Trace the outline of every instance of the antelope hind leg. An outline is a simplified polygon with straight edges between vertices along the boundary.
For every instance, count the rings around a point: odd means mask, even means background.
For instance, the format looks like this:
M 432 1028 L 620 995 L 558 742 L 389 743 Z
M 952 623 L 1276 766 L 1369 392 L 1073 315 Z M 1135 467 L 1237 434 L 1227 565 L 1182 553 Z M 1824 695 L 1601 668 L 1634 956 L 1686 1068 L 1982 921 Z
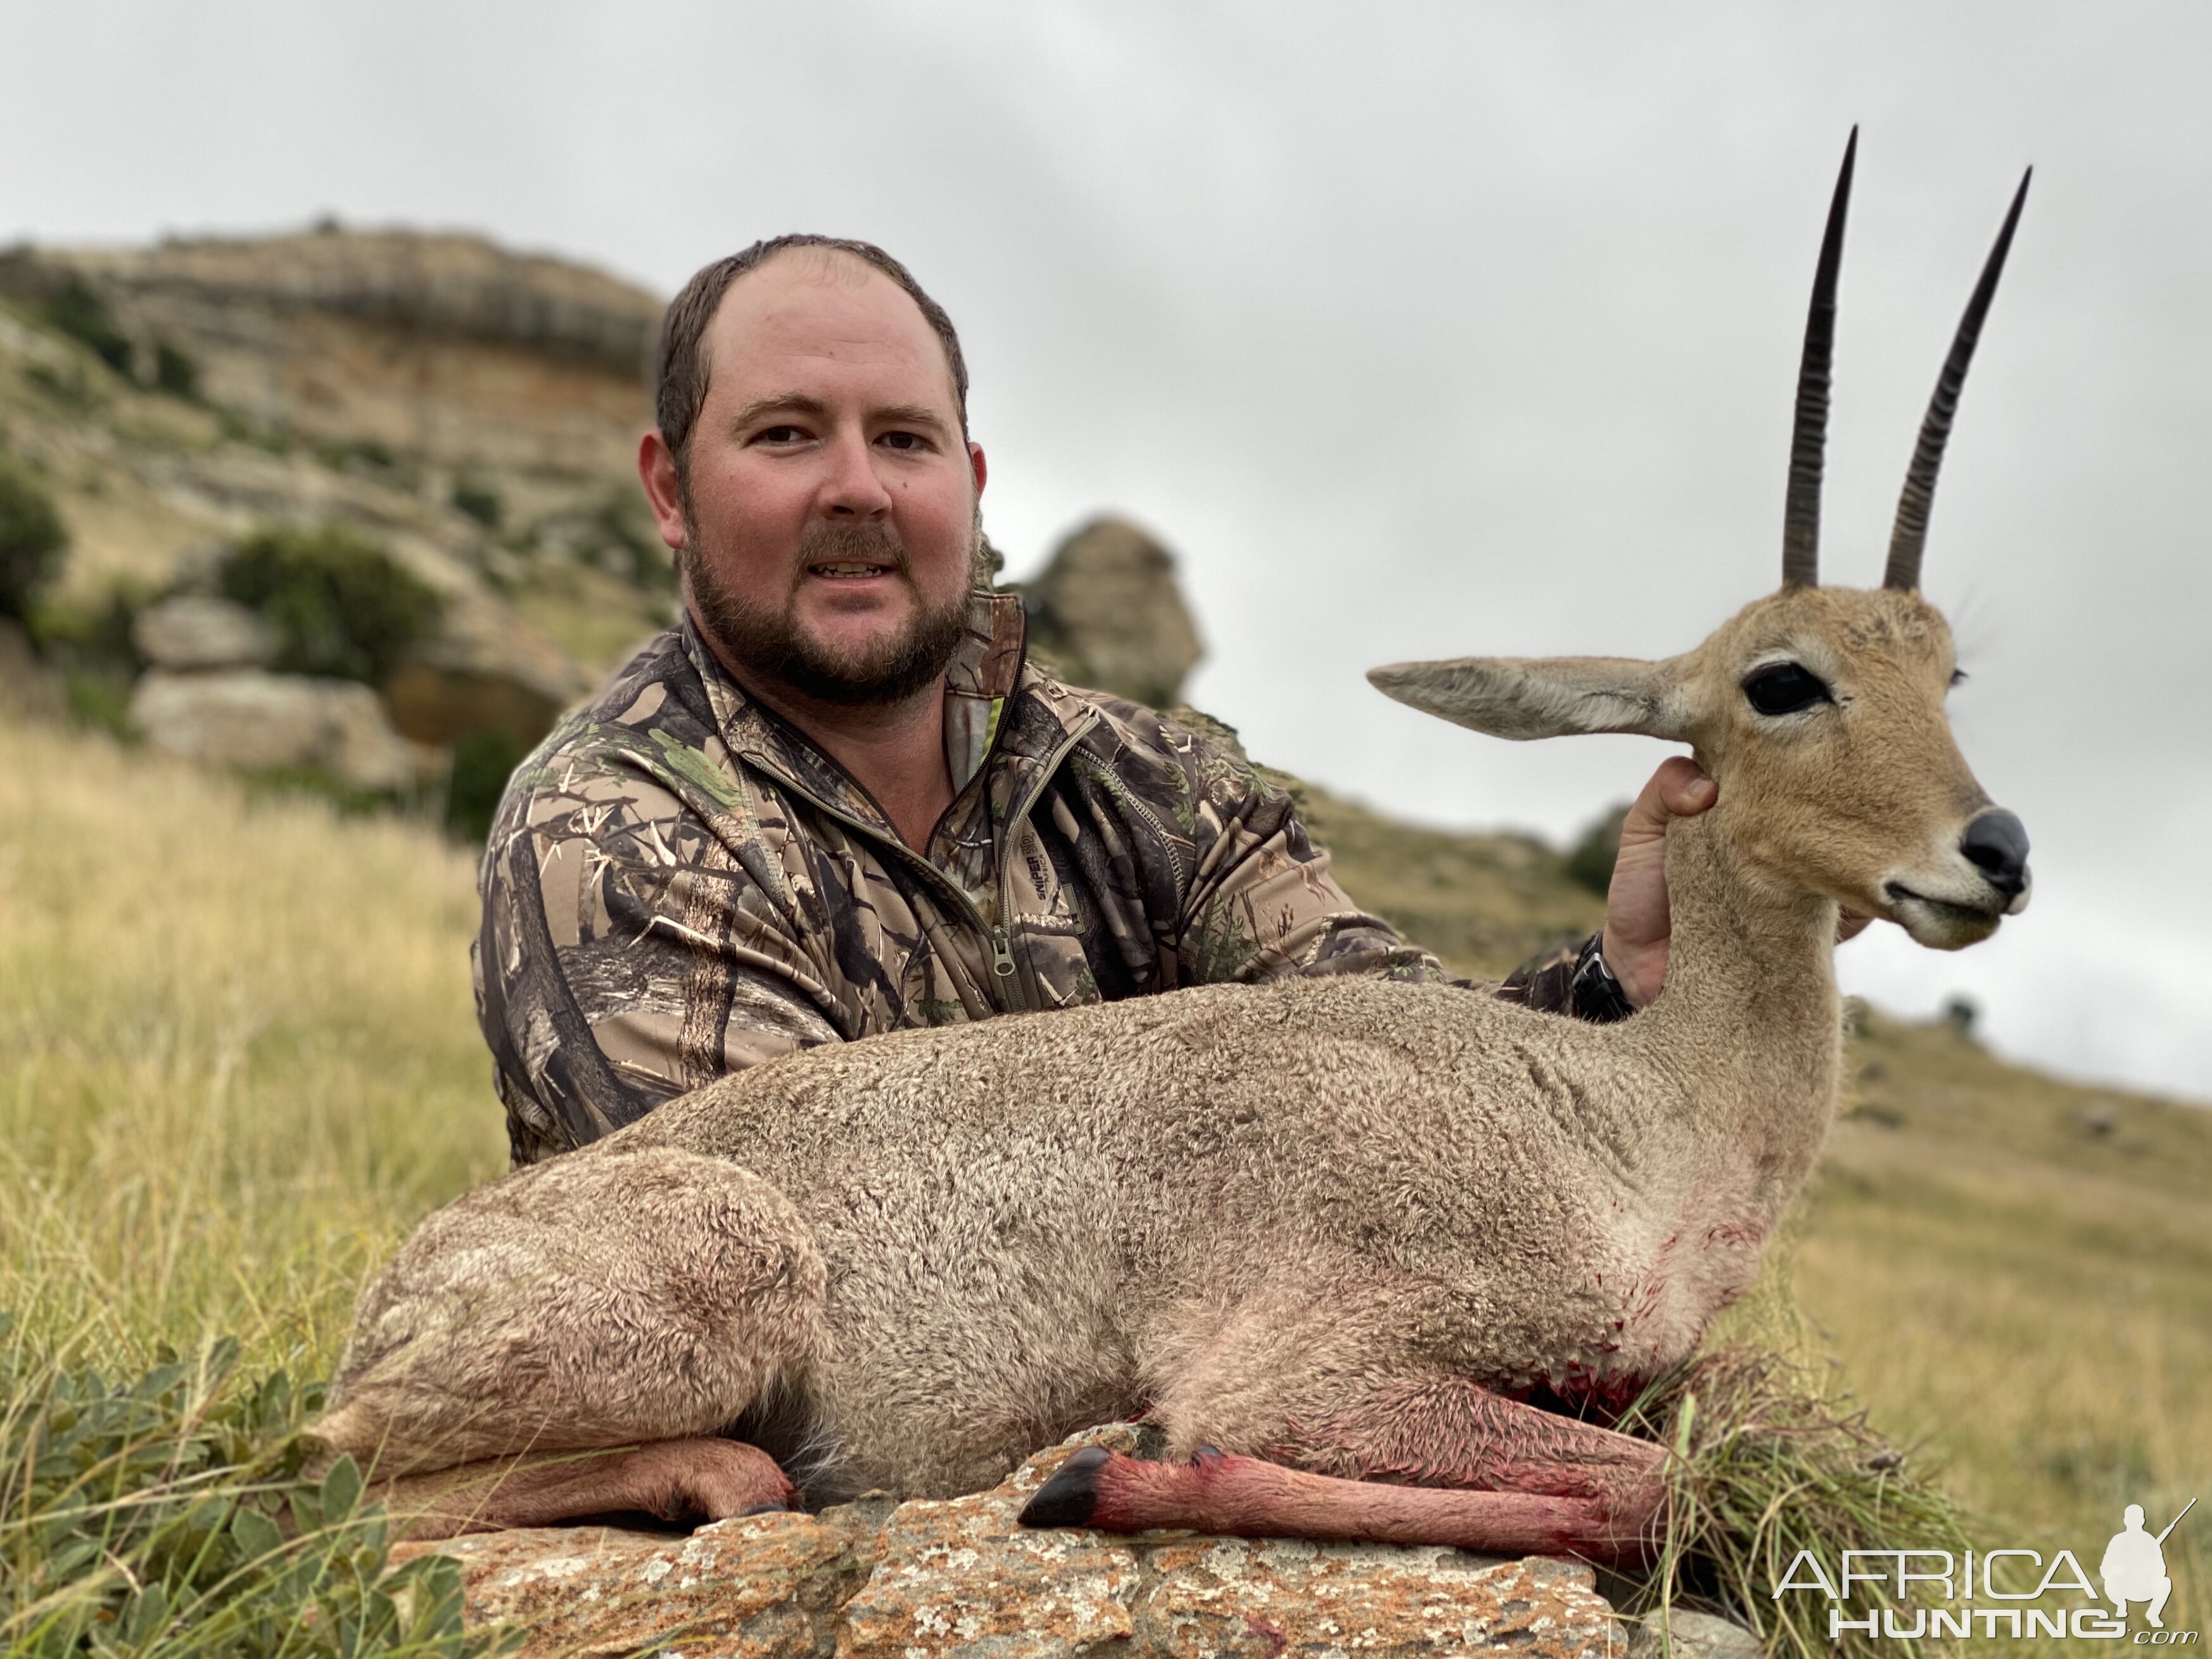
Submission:
M 362 1299 L 330 1410 L 312 1429 L 332 1454 L 349 1453 L 381 1480 L 530 1453 L 582 1451 L 710 1436 L 770 1390 L 802 1387 L 811 1362 L 821 1353 L 824 1269 L 810 1231 L 783 1194 L 735 1163 L 663 1146 L 626 1151 L 617 1140 L 531 1167 L 469 1194 L 426 1218 Z
M 555 1524 L 590 1516 L 641 1512 L 670 1522 L 702 1522 L 796 1504 L 797 1492 L 769 1455 L 752 1446 L 720 1438 L 686 1438 L 613 1451 L 551 1454 L 484 1460 L 428 1474 L 409 1475 L 379 1483 L 374 1492 L 400 1522 L 402 1537 L 431 1540 L 463 1534 Z

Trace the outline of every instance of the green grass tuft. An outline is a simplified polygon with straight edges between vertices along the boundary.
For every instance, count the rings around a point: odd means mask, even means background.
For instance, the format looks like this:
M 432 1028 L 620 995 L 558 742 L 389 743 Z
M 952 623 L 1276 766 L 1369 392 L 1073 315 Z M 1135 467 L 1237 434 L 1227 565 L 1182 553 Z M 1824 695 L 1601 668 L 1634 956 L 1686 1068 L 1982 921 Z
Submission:
M 390 1526 L 380 1506 L 362 1502 L 362 1479 L 349 1458 L 312 1479 L 301 1425 L 321 1405 L 321 1385 L 295 1388 L 281 1371 L 249 1382 L 240 1376 L 235 1341 L 210 1343 L 188 1362 L 169 1356 L 137 1377 L 118 1383 L 37 1346 L 4 1315 L 0 1316 L 0 1650 L 10 1656 L 163 1656 L 163 1659 L 348 1659 L 373 1655 L 469 1659 L 496 1650 L 501 1638 L 464 1631 L 460 1571 L 450 1559 L 429 1554 L 392 1570 Z
M 1651 1385 L 1623 1419 L 1623 1430 L 1671 1446 L 1676 1453 L 1657 1565 L 1649 1577 L 1620 1590 L 1624 1611 L 1638 1613 L 1674 1606 L 1717 1612 L 1759 1632 L 1771 1656 L 1909 1654 L 1934 1650 L 1931 1644 L 1827 1636 L 1826 1598 L 1772 1595 L 1801 1551 L 1810 1550 L 1832 1571 L 1843 1552 L 1857 1549 L 1965 1551 L 1972 1519 L 1963 1505 L 1907 1467 L 1907 1460 L 1806 1362 L 1777 1347 L 1729 1345 L 1707 1352 Z M 1856 1612 L 1896 1604 L 1863 1584 L 1855 1589 Z

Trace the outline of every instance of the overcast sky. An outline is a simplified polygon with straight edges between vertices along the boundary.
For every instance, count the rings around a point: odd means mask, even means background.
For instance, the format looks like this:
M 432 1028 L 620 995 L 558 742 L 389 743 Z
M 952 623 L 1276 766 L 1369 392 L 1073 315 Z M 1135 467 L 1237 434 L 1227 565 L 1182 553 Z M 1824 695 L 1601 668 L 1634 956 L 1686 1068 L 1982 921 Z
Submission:
M 1241 729 L 1255 755 L 1411 817 L 1565 836 L 1648 774 L 1656 747 L 1627 738 L 1510 746 L 1437 724 L 1373 694 L 1360 671 L 1386 659 L 1489 653 L 1673 653 L 1774 583 L 1796 348 L 1826 195 L 1848 127 L 1864 127 L 1843 291 L 1826 544 L 1830 580 L 1872 584 L 1917 419 L 1957 315 L 2021 167 L 2038 168 L 2022 229 L 1966 397 L 1934 518 L 1926 589 L 1954 620 L 1972 678 L 1953 703 L 1968 760 L 2034 838 L 2035 903 L 1984 947 L 1938 956 L 1882 927 L 1843 953 L 1846 987 L 1908 1012 L 1970 993 L 1996 1047 L 2067 1070 L 2212 1099 L 2212 741 L 2203 727 L 2212 598 L 2212 11 L 2197 3 L 1261 5 L 430 3 L 0 3 L 0 237 L 70 241 L 293 227 L 329 211 L 350 222 L 472 228 L 672 289 L 696 264 L 762 235 L 799 228 L 873 238 L 903 257 L 958 321 L 975 374 L 974 427 L 993 458 L 986 522 L 1019 574 L 1085 514 L 1127 512 L 1177 548 L 1211 651 L 1192 696 Z

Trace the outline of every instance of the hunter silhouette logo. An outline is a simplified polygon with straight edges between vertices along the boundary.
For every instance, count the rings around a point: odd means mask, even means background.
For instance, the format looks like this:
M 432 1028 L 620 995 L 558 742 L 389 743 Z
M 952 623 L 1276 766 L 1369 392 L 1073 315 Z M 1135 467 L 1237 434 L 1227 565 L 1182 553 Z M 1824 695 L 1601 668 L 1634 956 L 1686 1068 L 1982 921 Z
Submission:
M 2163 1630 L 2162 1612 L 2173 1588 L 2166 1571 L 2162 1547 L 2165 1540 L 2197 1503 L 2193 1497 L 2166 1529 L 2154 1537 L 2144 1531 L 2144 1510 L 2141 1505 L 2130 1504 L 2124 1512 L 2124 1530 L 2112 1537 L 2099 1568 L 2106 1595 L 2124 1621 L 2130 1602 L 2147 1601 L 2146 1620 L 2153 1629 Z
M 2023 1547 L 1966 1551 L 1876 1549 L 1844 1551 L 1832 1569 L 1817 1551 L 1800 1550 L 1773 1589 L 1776 1601 L 1790 1592 L 1816 1591 L 1828 1599 L 1828 1635 L 1832 1641 L 1847 1634 L 1893 1640 L 1985 1638 L 2010 1642 L 2042 1638 L 2128 1642 L 2130 1646 L 2195 1647 L 2201 1639 L 2197 1631 L 2168 1631 L 2162 1617 L 2173 1588 L 2162 1547 L 2197 1504 L 2193 1497 L 2160 1534 L 2148 1533 L 2142 1505 L 2127 1505 L 2122 1531 L 2112 1536 L 2098 1566 L 2102 1597 L 2074 1552 L 2062 1548 L 2046 1560 L 2040 1552 Z M 2143 1605 L 2146 1626 L 2129 1635 L 2129 1608 Z

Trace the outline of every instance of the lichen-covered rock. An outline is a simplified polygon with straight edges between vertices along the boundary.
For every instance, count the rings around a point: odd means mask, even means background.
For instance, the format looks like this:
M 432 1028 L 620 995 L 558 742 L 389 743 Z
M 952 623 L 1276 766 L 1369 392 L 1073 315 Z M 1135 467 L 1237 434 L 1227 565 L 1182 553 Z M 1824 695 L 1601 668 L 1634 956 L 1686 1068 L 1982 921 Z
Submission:
M 598 1528 L 515 1530 L 394 1547 L 394 1564 L 434 1549 L 460 1562 L 465 1585 L 465 1616 L 472 1626 L 501 1622 L 528 1632 L 516 1656 L 626 1655 L 664 1644 L 696 1659 L 789 1659 L 831 1652 L 838 1610 L 866 1578 L 870 1560 L 850 1534 L 823 1519 L 797 1514 L 768 1514 L 717 1522 L 685 1537 Z
M 1449 1548 L 1206 1538 L 1153 1548 L 1146 1563 L 1153 1583 L 1139 1611 L 1136 1651 L 1166 1659 L 1285 1659 L 1289 1656 L 1480 1655 L 1508 1652 L 1532 1659 L 1609 1659 L 1625 1647 L 1588 1567 L 1553 1559 L 1499 1560 Z
M 528 1632 L 518 1659 L 629 1652 L 663 1644 L 700 1656 L 812 1655 L 837 1659 L 1054 1659 L 1086 1654 L 1143 1659 L 1422 1659 L 1431 1656 L 1514 1656 L 1516 1659 L 1623 1659 L 1627 1636 L 1582 1565 L 1548 1559 L 1495 1559 L 1448 1548 L 1212 1538 L 1174 1532 L 1126 1537 L 1079 1529 L 1028 1531 L 1015 1519 L 1022 1504 L 1079 1445 L 1100 1443 L 1133 1456 L 1158 1453 L 1149 1431 L 1121 1424 L 1085 1432 L 1031 1459 L 993 1491 L 956 1499 L 898 1504 L 877 1494 L 814 1516 L 775 1515 L 721 1523 L 684 1539 L 600 1528 L 514 1532 L 400 1547 L 395 1559 L 435 1549 L 461 1561 L 471 1624 L 507 1621 Z

